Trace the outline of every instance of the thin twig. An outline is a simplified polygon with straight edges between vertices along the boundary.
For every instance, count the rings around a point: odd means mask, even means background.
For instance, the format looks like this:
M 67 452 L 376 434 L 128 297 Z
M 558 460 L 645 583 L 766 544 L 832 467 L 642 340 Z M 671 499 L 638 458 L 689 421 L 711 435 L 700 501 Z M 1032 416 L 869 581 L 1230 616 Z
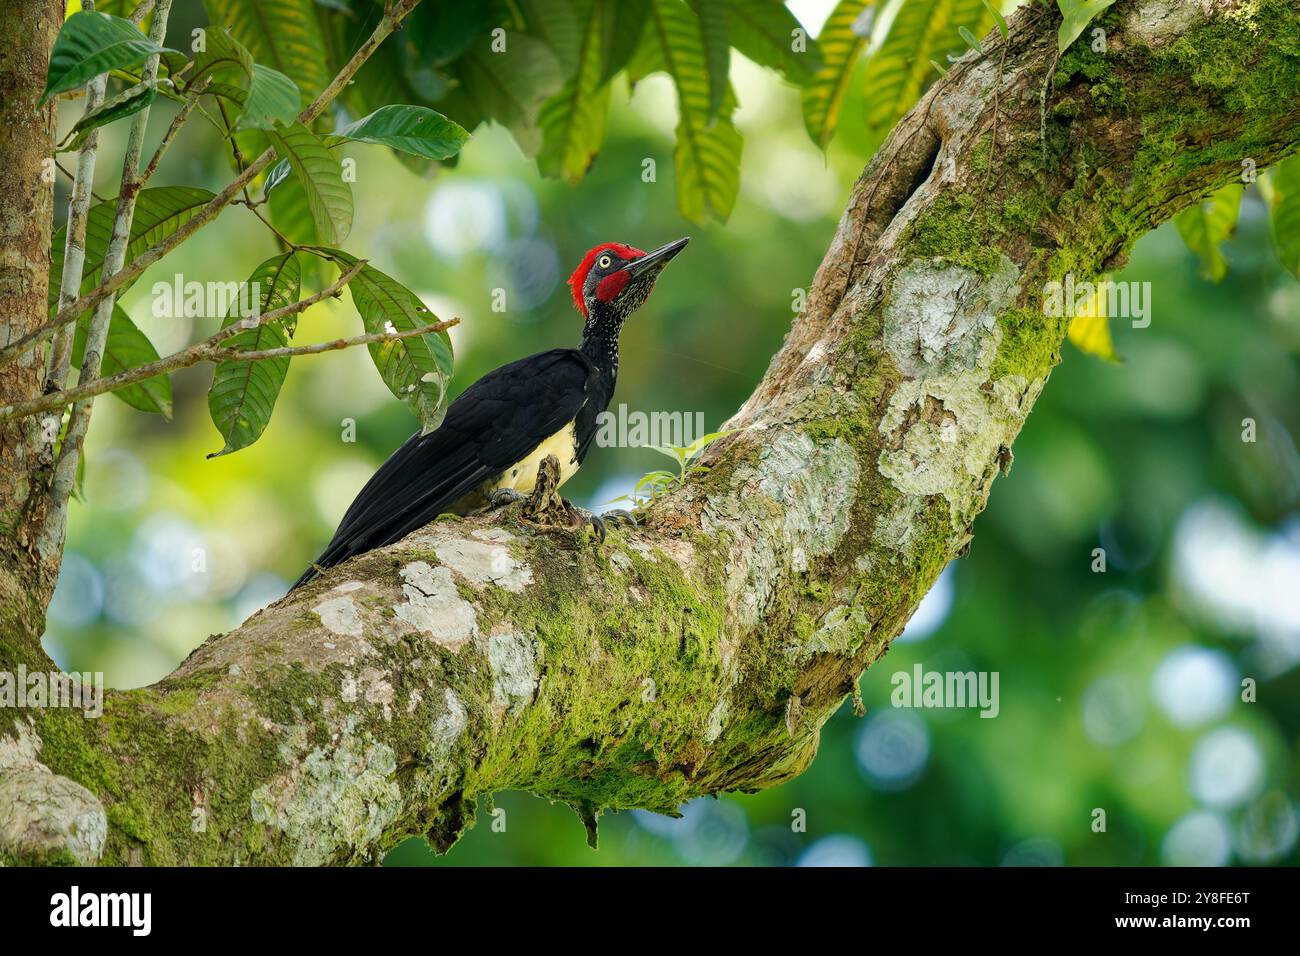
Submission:
M 156 4 L 156 0 L 142 0 L 129 17 L 130 21 L 137 26 L 143 21 L 154 8 Z
M 302 346 L 289 346 L 253 351 L 243 351 L 236 349 L 220 350 L 214 354 L 216 361 L 252 361 L 315 354 L 358 346 L 402 339 L 444 331 L 460 323 L 459 317 L 455 318 L 409 330 L 395 330 L 391 332 L 370 333 Z
M 148 364 L 127 369 L 110 377 L 116 384 L 100 387 L 93 382 L 82 382 L 74 389 L 49 394 L 0 409 L 0 420 L 61 408 L 69 402 L 97 395 L 178 368 L 187 367 L 201 360 L 204 353 L 215 349 L 239 333 L 298 314 L 325 298 L 338 295 L 346 284 L 366 265 L 365 260 L 358 260 L 329 287 L 302 300 L 257 316 L 256 321 L 232 323 L 200 342 Z M 96 382 L 106 382 L 110 379 L 97 379 Z
M 118 202 L 111 235 L 102 266 L 102 275 L 107 278 L 119 273 L 125 263 L 140 180 L 140 157 L 151 107 L 146 106 L 132 117 L 124 156 Z M 42 538 L 62 540 L 66 521 L 68 500 L 75 485 L 83 442 L 89 426 L 93 405 L 92 400 L 79 400 L 73 406 L 63 441 L 60 447 L 49 489 L 49 504 L 42 534 Z M 100 376 L 101 364 L 115 302 L 115 294 L 108 294 L 100 300 L 88 327 L 79 375 L 79 385 L 91 386 Z M 164 42 L 172 0 L 157 0 L 149 37 L 159 48 Z M 142 75 L 144 83 L 156 83 L 160 55 L 155 53 L 146 59 Z
M 68 170 L 63 164 L 56 159 L 55 161 L 56 169 L 75 184 L 76 176 L 73 172 Z M 102 196 L 92 190 L 90 195 L 98 202 L 102 202 L 106 201 L 106 197 Z
M 202 362 L 253 361 L 322 353 L 357 346 L 404 339 L 426 334 L 442 332 L 459 324 L 460 318 L 454 318 L 413 329 L 371 333 L 303 346 L 289 346 L 265 350 L 245 351 L 235 348 L 210 347 L 206 341 L 163 359 L 114 374 L 56 393 L 0 407 L 0 421 L 6 421 L 60 409 L 68 403 L 82 401 L 178 369 L 191 367 Z M 227 327 L 242 331 L 237 325 Z
M 98 144 L 99 129 L 91 130 L 78 154 L 65 231 L 65 245 L 58 303 L 60 308 L 79 294 L 84 272 L 85 244 L 89 206 L 92 195 Z M 69 372 L 74 339 L 72 327 L 63 326 L 54 337 L 47 360 L 45 387 L 47 391 L 58 390 L 65 386 Z M 98 74 L 86 84 L 86 101 L 84 117 L 103 104 L 107 86 L 107 74 Z M 82 10 L 94 12 L 94 0 L 84 0 Z
M 167 149 L 211 82 L 211 76 L 205 78 L 188 94 L 184 104 L 174 117 L 144 171 L 140 175 L 137 187 L 142 189 L 153 175 Z
M 214 220 L 275 157 L 274 148 L 268 148 L 204 207 L 169 236 L 134 259 L 116 274 L 104 277 L 95 289 L 59 310 L 56 316 L 39 327 L 0 349 L 0 368 L 10 363 L 37 343 L 48 339 L 58 328 L 75 321 L 88 310 L 129 283 L 204 226 Z M 421 0 L 400 0 L 382 19 L 372 34 L 324 91 L 297 117 L 301 123 L 310 124 L 348 83 L 368 58 Z

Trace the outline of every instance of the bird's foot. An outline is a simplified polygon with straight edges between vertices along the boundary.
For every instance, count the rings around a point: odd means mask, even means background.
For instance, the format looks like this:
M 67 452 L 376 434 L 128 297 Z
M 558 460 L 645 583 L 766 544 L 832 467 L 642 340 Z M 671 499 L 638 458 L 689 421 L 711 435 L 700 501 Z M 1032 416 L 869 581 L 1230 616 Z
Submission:
M 594 513 L 570 504 L 569 506 L 578 514 L 582 521 L 583 526 L 591 526 L 594 530 L 600 543 L 604 544 L 607 534 L 608 525 L 625 524 L 631 526 L 637 526 L 637 520 L 632 513 L 624 509 L 612 509 L 599 514 Z
M 602 513 L 602 517 L 608 522 L 623 523 L 634 527 L 638 526 L 638 522 L 633 512 L 625 509 L 610 509 Z
M 528 500 L 528 496 L 521 493 L 513 489 L 503 488 L 493 492 L 489 498 L 489 510 L 496 510 L 520 502 Z

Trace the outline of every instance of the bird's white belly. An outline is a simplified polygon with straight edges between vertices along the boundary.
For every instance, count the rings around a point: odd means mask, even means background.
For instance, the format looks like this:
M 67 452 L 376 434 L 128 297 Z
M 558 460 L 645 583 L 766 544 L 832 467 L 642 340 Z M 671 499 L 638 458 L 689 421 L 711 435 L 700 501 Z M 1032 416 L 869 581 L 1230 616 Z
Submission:
M 560 485 L 562 485 L 578 471 L 576 459 L 576 443 L 574 422 L 570 422 L 565 428 L 540 444 L 532 453 L 502 474 L 499 480 L 487 490 L 488 495 L 495 490 L 510 489 L 525 494 L 533 492 L 540 463 L 549 455 L 555 455 L 560 464 Z

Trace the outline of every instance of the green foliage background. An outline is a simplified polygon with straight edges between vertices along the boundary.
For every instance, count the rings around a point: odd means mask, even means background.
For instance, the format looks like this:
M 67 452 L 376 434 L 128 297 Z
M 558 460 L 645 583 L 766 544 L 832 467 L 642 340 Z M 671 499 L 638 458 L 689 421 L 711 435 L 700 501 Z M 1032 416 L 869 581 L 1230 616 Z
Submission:
M 1154 321 L 1146 330 L 1111 321 L 1121 365 L 1102 363 L 1069 347 L 1017 445 L 1014 471 L 997 483 L 969 556 L 953 564 L 903 641 L 862 680 L 865 719 L 845 709 L 826 726 L 818 759 L 806 775 L 771 792 L 692 803 L 682 821 L 620 813 L 602 819 L 601 851 L 592 853 L 571 810 L 522 794 L 503 794 L 449 857 L 439 861 L 417 840 L 391 853 L 390 864 L 735 864 L 870 861 L 881 864 L 1296 862 L 1297 751 L 1300 736 L 1300 285 L 1278 265 L 1265 202 L 1248 189 L 1221 283 L 1208 282 L 1172 223 L 1142 241 L 1117 281 L 1150 282 Z M 378 71 L 372 83 L 422 83 L 426 98 L 475 134 L 453 167 L 438 172 L 365 144 L 339 147 L 356 165 L 351 250 L 419 294 L 440 318 L 456 315 L 454 395 L 488 369 L 528 352 L 577 341 L 580 325 L 562 281 L 590 245 L 613 239 L 648 248 L 689 233 L 694 240 L 625 331 L 618 396 L 631 410 L 701 412 L 713 430 L 745 399 L 790 325 L 797 290 L 807 287 L 863 164 L 898 110 L 871 96 L 860 61 L 845 83 L 839 131 L 824 153 L 812 141 L 806 92 L 732 51 L 729 85 L 696 89 L 701 127 L 718 136 L 717 110 L 728 110 L 744 144 L 729 222 L 699 227 L 676 193 L 681 119 L 669 76 L 612 80 L 600 149 L 542 152 L 547 179 L 501 126 L 480 125 L 440 82 L 474 66 L 456 49 L 442 52 L 447 69 Z M 285 588 L 324 543 L 353 493 L 416 423 L 381 383 L 363 349 L 294 361 L 261 440 L 237 453 L 206 461 L 223 443 L 207 416 L 208 368 L 172 375 L 172 421 L 101 400 L 89 438 L 84 501 L 73 505 L 69 546 L 45 644 L 65 668 L 104 671 L 112 687 L 156 681 L 206 635 L 229 629 Z M 280 250 L 247 210 L 233 209 L 133 285 L 122 308 L 164 353 L 219 327 L 220 317 L 189 321 L 151 315 L 153 283 L 236 279 Z M 891 675 L 925 669 L 998 671 L 1000 714 L 891 708 Z M 569 489 L 579 502 L 602 505 L 662 461 L 648 449 L 597 449 Z M 231 172 L 214 131 L 192 123 L 153 183 L 221 188 Z M 299 322 L 299 342 L 358 332 L 350 304 L 314 308 Z M 170 35 L 181 38 L 207 20 L 199 4 L 177 1 Z M 257 59 L 309 78 L 315 67 L 292 46 Z M 106 127 L 104 157 L 121 151 L 122 126 Z M 156 101 L 151 146 L 173 106 Z M 1257 680 L 1257 702 L 1240 701 L 1240 679 Z M 1107 572 L 1091 571 L 1095 547 L 1107 549 Z M 1256 422 L 1256 442 L 1242 442 L 1243 418 Z M 453 33 L 412 25 L 428 42 Z M 506 312 L 492 311 L 494 289 L 505 289 Z M 1106 832 L 1093 832 L 1095 808 L 1106 810 Z M 655 160 L 656 181 L 644 182 L 645 160 Z

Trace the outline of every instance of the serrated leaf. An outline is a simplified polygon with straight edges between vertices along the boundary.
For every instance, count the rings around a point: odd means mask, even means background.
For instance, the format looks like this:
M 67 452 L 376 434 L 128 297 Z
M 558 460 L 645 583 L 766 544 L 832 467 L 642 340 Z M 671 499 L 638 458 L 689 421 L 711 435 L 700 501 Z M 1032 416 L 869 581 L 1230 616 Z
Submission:
M 543 132 L 543 145 L 537 157 L 538 167 L 543 174 L 576 184 L 584 177 L 604 140 L 610 86 L 602 81 L 602 37 L 611 10 L 605 2 L 590 4 L 578 49 L 576 72 L 561 91 L 542 105 L 539 122 Z
M 290 126 L 295 122 L 302 106 L 300 91 L 291 79 L 278 71 L 260 64 L 254 64 L 252 82 L 236 126 L 241 129 L 252 128 L 270 130 L 278 126 Z
M 728 90 L 719 116 L 714 120 L 710 108 L 710 78 L 703 41 L 698 23 L 688 8 L 677 0 L 653 0 L 647 27 L 646 43 L 654 48 L 650 62 L 669 73 L 678 91 L 679 118 L 674 155 L 679 210 L 685 218 L 700 224 L 712 218 L 724 223 L 730 214 L 738 192 L 740 160 L 743 140 L 729 118 L 735 109 L 734 95 Z
M 1188 248 L 1201 259 L 1201 276 L 1218 283 L 1227 275 L 1228 267 L 1219 247 L 1234 231 L 1237 223 L 1243 188 L 1240 184 L 1230 184 L 1214 193 L 1207 199 L 1181 211 L 1175 218 L 1176 225 Z
M 1116 1 L 1114 0 L 1057 0 L 1057 5 L 1063 17 L 1063 21 L 1058 31 L 1058 49 L 1062 54 L 1074 42 L 1092 20 Z
M 126 260 L 127 265 L 142 253 L 172 234 L 215 197 L 209 190 L 183 186 L 145 188 L 137 196 Z M 90 292 L 99 282 L 116 212 L 117 199 L 112 199 L 93 205 L 87 214 L 86 248 L 81 295 Z M 51 246 L 52 258 L 47 299 L 52 314 L 57 308 L 65 247 L 66 225 L 56 233 Z
M 286 357 L 255 361 L 224 361 L 217 364 L 208 394 L 208 404 L 211 420 L 223 437 L 224 445 L 220 451 L 209 454 L 209 458 L 224 455 L 248 446 L 257 440 L 270 422 L 276 400 L 288 372 L 290 359 Z M 299 297 L 301 273 L 296 253 L 291 252 L 265 260 L 248 278 L 249 287 L 256 283 L 260 315 L 293 304 Z M 258 326 L 240 332 L 224 344 L 248 352 L 288 346 L 294 322 L 287 320 Z M 222 324 L 223 328 L 244 320 L 237 301 Z
M 59 151 L 75 151 L 80 150 L 92 132 L 100 127 L 130 116 L 150 106 L 156 96 L 156 86 L 152 84 L 135 84 L 101 103 L 99 107 L 86 112 L 73 128 L 71 142 Z
M 101 362 L 100 375 L 105 377 L 158 360 L 160 356 L 145 334 L 136 326 L 120 305 L 114 305 Z M 130 406 L 144 412 L 160 414 L 170 420 L 172 412 L 172 392 L 168 376 L 164 373 L 117 389 L 111 393 Z M 72 359 L 73 366 L 80 368 L 83 359 L 89 316 L 76 323 Z
M 314 133 L 296 121 L 292 126 L 266 131 L 281 158 L 288 160 L 298 181 L 303 188 L 314 225 L 322 241 L 333 245 L 345 238 L 350 230 L 353 214 L 353 202 L 350 187 L 343 181 L 340 163 Z
M 1088 302 L 1077 308 L 1071 303 L 1066 304 L 1074 310 L 1066 333 L 1070 341 L 1083 352 L 1110 362 L 1119 362 L 1112 341 L 1106 307 L 1106 286 L 1109 276 L 1104 276 L 1097 284 L 1095 293 Z
M 440 113 L 422 106 L 402 105 L 389 105 L 340 128 L 325 138 L 330 145 L 347 140 L 387 146 L 395 150 L 435 160 L 443 160 L 457 154 L 469 138 L 469 133 L 458 124 L 448 119 Z
M 332 79 L 332 72 L 326 59 L 324 43 L 313 0 L 203 0 L 210 23 L 228 27 L 232 35 L 249 50 L 256 62 L 264 64 L 289 77 L 309 101 L 315 98 Z
M 38 105 L 42 105 L 51 97 L 79 87 L 98 74 L 117 69 L 128 69 L 137 65 L 154 53 L 161 53 L 164 48 L 154 43 L 128 20 L 103 13 L 79 11 L 65 21 L 55 41 L 50 57 L 47 73 L 47 84 Z
M 407 405 L 420 421 L 422 432 L 427 434 L 441 424 L 445 412 L 446 392 L 452 372 L 452 354 L 450 340 L 445 331 L 372 344 L 367 347 L 382 379 L 393 394 Z M 367 333 L 375 334 L 392 329 L 403 331 L 419 328 L 438 320 L 413 292 L 382 272 L 367 265 L 350 281 L 348 287 Z M 357 261 L 353 256 L 337 250 L 329 251 L 349 267 Z
M 802 92 L 802 109 L 806 129 L 814 142 L 823 149 L 829 144 L 838 125 L 843 102 L 855 65 L 870 40 L 871 25 L 869 21 L 874 10 L 874 0 L 840 0 L 824 25 L 817 39 L 822 64 Z
M 786 80 L 799 86 L 804 86 L 813 80 L 822 65 L 819 47 L 785 5 L 777 0 L 727 0 L 728 31 L 731 43 L 737 50 L 756 63 L 777 70 Z M 796 50 L 796 31 L 803 31 L 803 50 Z

